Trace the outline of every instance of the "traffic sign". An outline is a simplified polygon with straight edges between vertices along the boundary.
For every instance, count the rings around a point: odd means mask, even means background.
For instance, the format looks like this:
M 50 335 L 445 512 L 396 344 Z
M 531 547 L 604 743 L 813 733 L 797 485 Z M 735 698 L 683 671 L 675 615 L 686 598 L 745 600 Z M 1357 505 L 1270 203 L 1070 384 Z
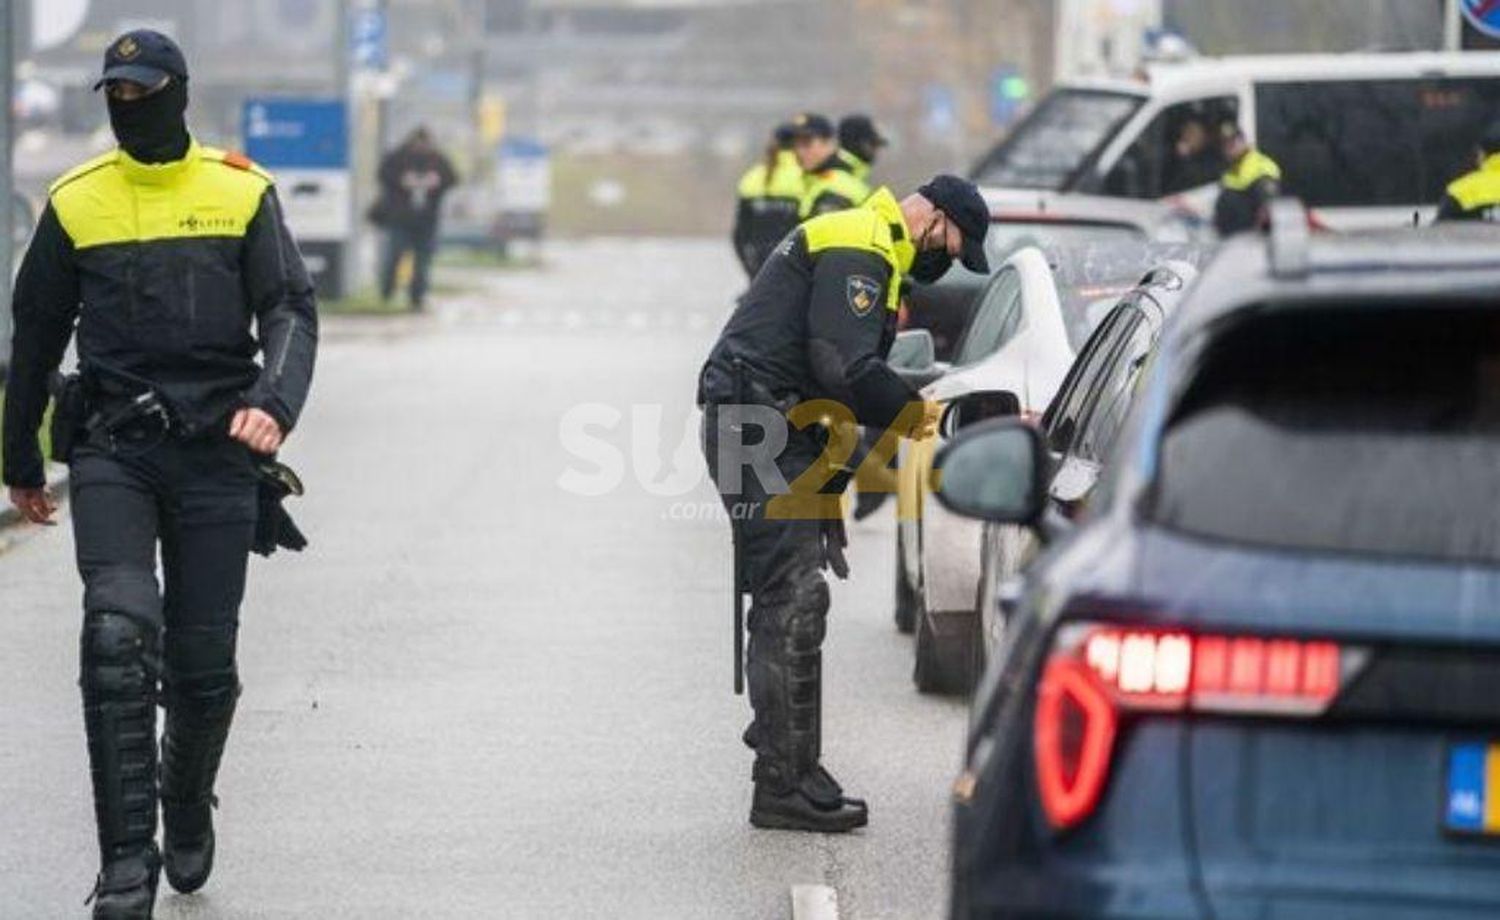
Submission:
M 342 100 L 312 99 L 252 99 L 246 100 L 243 110 L 243 135 L 247 155 L 267 168 L 348 169 L 349 151 L 346 105 Z
M 1460 11 L 1471 26 L 1484 34 L 1494 38 L 1500 38 L 1500 0 L 1460 0 Z
M 350 30 L 350 51 L 354 66 L 361 69 L 384 70 L 388 65 L 389 54 L 388 23 L 385 11 L 379 8 L 367 7 L 353 11 Z

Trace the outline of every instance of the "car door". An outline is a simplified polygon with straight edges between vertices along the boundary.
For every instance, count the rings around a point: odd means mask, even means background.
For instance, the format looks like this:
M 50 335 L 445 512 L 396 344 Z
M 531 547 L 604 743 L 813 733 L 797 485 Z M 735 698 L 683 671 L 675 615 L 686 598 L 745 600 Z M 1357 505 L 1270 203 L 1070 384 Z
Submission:
M 1118 352 L 1140 321 L 1140 311 L 1135 305 L 1138 295 L 1132 293 L 1114 307 L 1087 341 L 1041 421 L 1044 437 L 1054 457 L 1061 462 L 1072 448 L 1089 405 L 1088 397 L 1109 367 L 1111 357 Z M 996 648 L 1010 613 L 1010 595 L 1020 573 L 1038 550 L 1039 545 L 1033 532 L 1027 528 L 1001 524 L 985 524 L 983 539 L 983 563 L 980 586 L 980 606 L 983 634 L 988 652 Z
M 1051 498 L 1066 515 L 1075 516 L 1087 503 L 1135 397 L 1137 381 L 1153 350 L 1161 327 L 1161 309 L 1150 296 L 1143 293 L 1134 297 L 1120 308 L 1125 311 L 1113 335 L 1098 373 L 1081 389 L 1076 432 L 1064 450 L 1049 489 Z

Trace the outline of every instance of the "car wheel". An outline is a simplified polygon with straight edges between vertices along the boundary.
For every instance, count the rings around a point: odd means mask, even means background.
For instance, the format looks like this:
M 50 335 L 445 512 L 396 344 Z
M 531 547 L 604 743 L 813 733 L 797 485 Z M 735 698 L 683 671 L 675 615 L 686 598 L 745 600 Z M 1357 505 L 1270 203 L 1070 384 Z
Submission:
M 904 543 L 899 526 L 896 537 L 894 608 L 894 618 L 897 631 L 903 634 L 911 634 L 915 629 L 918 607 L 918 598 L 916 590 L 911 586 L 905 574 L 904 559 Z
M 970 692 L 976 678 L 974 648 L 977 631 L 972 623 L 978 618 L 969 612 L 934 614 L 919 609 L 916 626 L 915 659 L 913 678 L 919 692 L 926 694 L 958 695 Z

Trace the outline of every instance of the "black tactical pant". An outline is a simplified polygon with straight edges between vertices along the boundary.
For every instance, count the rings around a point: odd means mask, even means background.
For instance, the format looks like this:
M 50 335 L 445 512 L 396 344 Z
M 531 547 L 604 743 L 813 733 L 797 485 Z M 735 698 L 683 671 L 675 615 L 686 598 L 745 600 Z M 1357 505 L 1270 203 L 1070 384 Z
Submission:
M 139 453 L 114 453 L 96 442 L 78 446 L 71 460 L 70 491 L 78 565 L 85 586 L 80 676 L 101 851 L 105 862 L 137 855 L 149 847 L 156 832 L 158 794 L 155 708 L 159 699 L 167 710 L 160 779 L 163 799 L 197 803 L 209 798 L 239 689 L 235 664 L 236 633 L 256 512 L 256 479 L 247 449 L 226 439 L 188 442 L 168 439 Z M 157 580 L 158 546 L 162 584 Z
M 820 799 L 837 795 L 820 776 L 821 736 L 821 649 L 830 601 L 828 586 L 821 570 L 823 561 L 820 519 L 777 519 L 767 514 L 773 495 L 748 465 L 740 467 L 741 481 L 737 487 L 730 481 L 728 465 L 737 463 L 736 456 L 720 456 L 720 445 L 729 439 L 730 412 L 709 404 L 705 409 L 702 443 L 709 469 L 727 511 L 739 527 L 747 589 L 752 603 L 747 617 L 749 636 L 746 675 L 754 719 L 744 738 L 757 754 L 753 777 L 781 792 L 798 787 Z M 824 440 L 808 430 L 789 429 L 786 447 L 774 461 L 785 483 L 791 483 L 822 456 Z M 753 430 L 745 438 L 754 443 L 759 433 Z

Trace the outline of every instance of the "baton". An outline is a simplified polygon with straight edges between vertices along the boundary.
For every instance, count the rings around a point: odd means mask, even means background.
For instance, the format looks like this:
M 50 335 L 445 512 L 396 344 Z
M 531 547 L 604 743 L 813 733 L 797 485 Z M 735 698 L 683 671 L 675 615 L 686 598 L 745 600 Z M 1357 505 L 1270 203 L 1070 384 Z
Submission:
M 733 612 L 734 695 L 743 695 L 745 679 L 744 649 L 745 645 L 744 624 L 744 612 L 745 574 L 743 540 L 739 513 L 741 501 L 731 502 L 730 515 L 733 549 Z M 744 405 L 744 377 L 743 362 L 736 357 L 733 361 L 735 399 L 737 405 Z M 718 425 L 718 415 L 716 410 L 714 424 Z

